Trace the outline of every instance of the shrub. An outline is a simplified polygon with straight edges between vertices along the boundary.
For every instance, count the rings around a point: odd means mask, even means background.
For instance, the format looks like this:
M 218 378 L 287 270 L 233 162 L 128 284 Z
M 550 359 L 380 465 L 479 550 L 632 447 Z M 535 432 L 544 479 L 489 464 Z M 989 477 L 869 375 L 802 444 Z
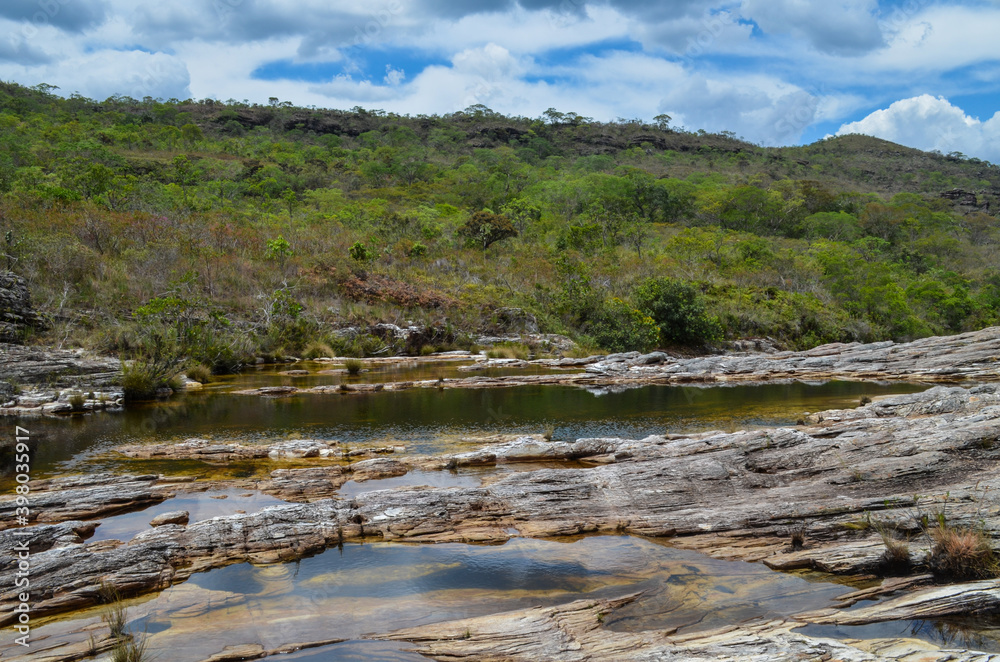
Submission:
M 480 247 L 485 251 L 492 244 L 507 238 L 518 236 L 518 231 L 507 217 L 483 210 L 475 213 L 458 231 L 459 235 L 463 236 L 471 243 Z
M 364 363 L 360 360 L 354 358 L 345 360 L 345 367 L 350 375 L 354 376 L 358 375 L 364 366 Z
M 142 360 L 134 360 L 123 365 L 121 383 L 123 389 L 124 397 L 127 402 L 132 401 L 148 400 L 155 397 L 157 390 L 169 386 L 169 380 L 172 375 L 172 369 L 166 367 L 159 363 Z
M 700 293 L 693 285 L 679 280 L 667 278 L 652 278 L 645 281 L 635 290 L 633 298 L 638 308 L 654 320 L 659 329 L 660 341 L 666 344 L 702 344 L 721 338 L 722 332 L 718 320 L 708 317 Z
M 374 251 L 365 246 L 366 245 L 359 241 L 353 244 L 349 249 L 349 254 L 352 259 L 359 262 L 366 262 L 374 260 L 377 255 Z
M 614 298 L 604 304 L 587 331 L 602 348 L 612 352 L 647 351 L 655 347 L 660 336 L 660 330 L 653 318 L 630 306 L 620 299 Z

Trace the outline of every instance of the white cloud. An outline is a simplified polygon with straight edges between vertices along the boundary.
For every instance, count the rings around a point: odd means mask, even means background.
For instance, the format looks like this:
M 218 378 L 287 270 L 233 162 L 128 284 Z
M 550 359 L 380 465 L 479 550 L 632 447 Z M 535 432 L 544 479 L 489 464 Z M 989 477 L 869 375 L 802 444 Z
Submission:
M 870 135 L 925 150 L 936 150 L 946 153 L 957 151 L 972 156 L 1000 163 L 1000 111 L 985 122 L 971 116 L 942 97 L 934 97 L 927 94 L 894 102 L 888 108 L 876 111 L 859 121 L 845 124 L 838 130 L 837 135 L 856 133 Z
M 772 34 L 789 34 L 808 41 L 811 46 L 822 52 L 835 55 L 858 55 L 883 46 L 883 36 L 877 20 L 878 0 L 832 0 L 820 3 L 809 0 L 744 0 L 740 11 L 744 16 L 755 21 L 764 32 Z
M 673 116 L 673 124 L 685 126 L 690 129 L 703 128 L 710 131 L 731 131 L 748 139 L 766 144 L 786 144 L 797 140 L 805 128 L 814 122 L 820 100 L 801 89 L 764 76 L 755 76 L 739 78 L 711 78 L 695 74 L 664 94 L 659 110 Z
M 184 62 L 173 56 L 161 53 L 150 54 L 143 51 L 116 51 L 105 50 L 93 53 L 75 55 L 69 59 L 36 66 L 0 64 L 0 77 L 17 80 L 29 85 L 44 83 L 58 86 L 63 94 L 78 92 L 90 98 L 102 100 L 117 94 L 140 99 L 147 96 L 184 99 L 190 97 L 190 75 Z

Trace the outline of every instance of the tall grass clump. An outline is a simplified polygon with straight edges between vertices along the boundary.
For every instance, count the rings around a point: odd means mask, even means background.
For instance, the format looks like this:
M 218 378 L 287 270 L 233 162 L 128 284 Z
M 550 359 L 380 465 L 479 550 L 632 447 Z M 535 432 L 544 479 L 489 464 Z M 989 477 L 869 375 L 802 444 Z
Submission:
M 959 580 L 984 579 L 1000 575 L 1000 565 L 989 538 L 981 528 L 973 526 L 951 526 L 942 522 L 936 527 L 929 531 L 933 543 L 929 558 L 929 564 L 935 575 L 943 578 Z
M 364 366 L 364 364 L 361 360 L 354 358 L 349 358 L 344 363 L 345 367 L 349 375 L 356 376 L 360 373 Z

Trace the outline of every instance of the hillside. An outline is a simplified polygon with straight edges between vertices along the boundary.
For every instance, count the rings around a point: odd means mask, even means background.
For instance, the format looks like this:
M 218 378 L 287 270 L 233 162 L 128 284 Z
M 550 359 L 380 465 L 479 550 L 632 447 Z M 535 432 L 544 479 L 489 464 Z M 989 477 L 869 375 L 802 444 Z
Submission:
M 184 358 L 224 372 L 260 355 L 428 351 L 468 343 L 470 333 L 534 330 L 567 334 L 585 345 L 612 350 L 687 345 L 766 334 L 795 349 L 832 341 L 902 339 L 974 329 L 1000 321 L 1000 273 L 997 262 L 1000 167 L 958 154 L 930 154 L 865 136 L 843 136 L 800 147 L 762 148 L 730 136 L 674 131 L 664 116 L 655 125 L 634 120 L 604 123 L 550 109 L 542 118 L 503 117 L 479 105 L 448 116 L 401 116 L 357 108 L 350 111 L 297 108 L 276 99 L 264 106 L 236 102 L 61 98 L 47 88 L 0 84 L 0 219 L 5 267 L 24 278 L 49 326 L 25 331 L 22 340 L 77 345 L 174 364 Z M 405 347 L 368 332 L 375 323 L 418 324 L 427 330 Z

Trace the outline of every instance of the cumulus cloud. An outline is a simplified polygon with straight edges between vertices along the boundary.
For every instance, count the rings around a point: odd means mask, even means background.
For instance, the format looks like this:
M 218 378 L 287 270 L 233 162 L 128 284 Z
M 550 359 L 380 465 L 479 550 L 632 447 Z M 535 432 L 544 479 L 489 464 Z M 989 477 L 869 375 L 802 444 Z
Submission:
M 878 0 L 836 0 L 820 3 L 809 0 L 743 0 L 741 14 L 755 22 L 764 32 L 772 34 L 788 34 L 806 41 L 821 52 L 838 55 L 861 55 L 884 45 L 884 39 L 877 18 Z
M 796 141 L 804 129 L 814 122 L 819 101 L 803 90 L 782 84 L 776 80 L 759 78 L 745 80 L 712 79 L 696 74 L 665 94 L 659 108 L 673 117 L 675 124 L 712 131 L 729 131 L 764 144 L 785 144 Z
M 859 121 L 845 124 L 838 130 L 837 135 L 857 133 L 869 135 L 925 150 L 936 150 L 946 153 L 957 151 L 969 155 L 1000 163 L 1000 111 L 985 122 L 970 116 L 943 97 L 935 97 L 926 94 L 892 103 L 888 108 L 876 111 Z

